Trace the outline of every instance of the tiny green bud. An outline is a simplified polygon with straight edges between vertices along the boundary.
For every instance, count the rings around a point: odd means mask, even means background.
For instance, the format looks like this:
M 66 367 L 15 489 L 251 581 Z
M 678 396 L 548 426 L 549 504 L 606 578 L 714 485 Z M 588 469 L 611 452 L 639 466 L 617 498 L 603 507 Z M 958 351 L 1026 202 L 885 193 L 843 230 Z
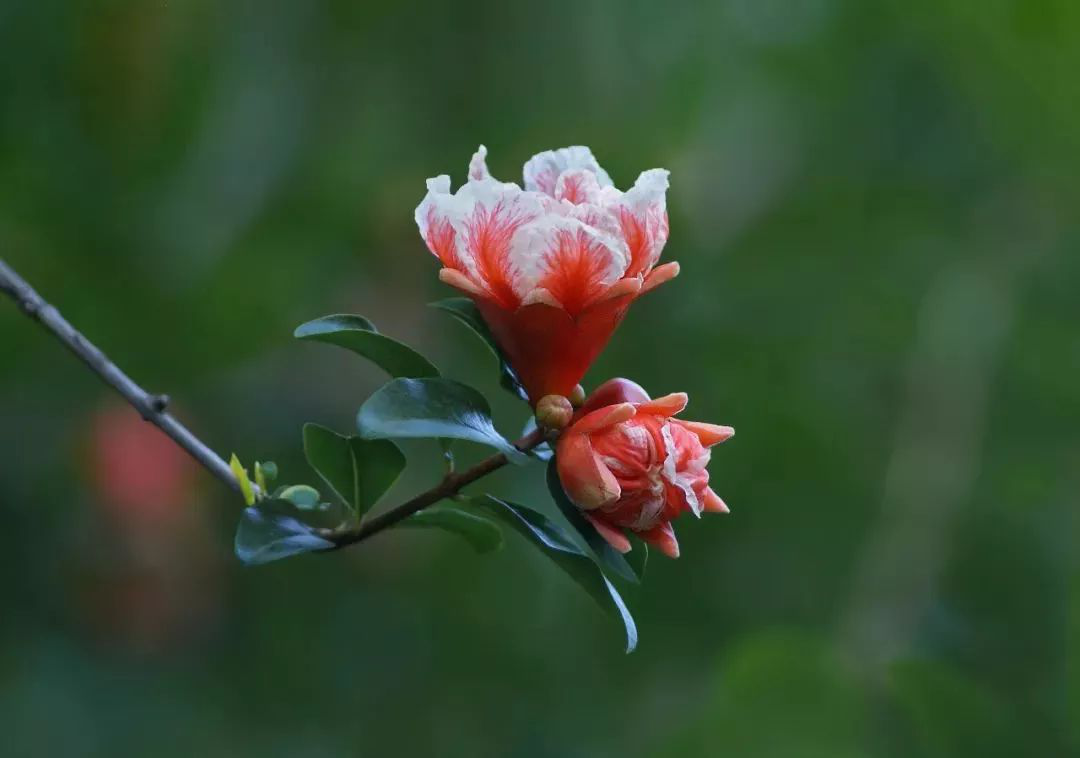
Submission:
M 541 427 L 556 430 L 560 430 L 569 425 L 574 412 L 571 402 L 566 397 L 559 395 L 546 395 L 540 399 L 537 404 L 535 413 L 537 424 Z
M 277 478 L 278 474 L 278 468 L 275 462 L 270 461 L 260 462 L 259 465 L 267 482 L 270 483 L 274 482 Z

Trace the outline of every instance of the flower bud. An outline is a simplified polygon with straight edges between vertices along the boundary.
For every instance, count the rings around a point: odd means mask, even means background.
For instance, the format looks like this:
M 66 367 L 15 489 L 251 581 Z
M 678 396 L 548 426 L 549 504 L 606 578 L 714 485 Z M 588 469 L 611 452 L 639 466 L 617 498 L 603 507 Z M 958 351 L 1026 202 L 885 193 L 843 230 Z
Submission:
M 586 397 L 584 389 L 581 384 L 576 384 L 568 397 L 572 406 L 575 408 L 581 407 L 585 401 Z
M 569 399 L 560 395 L 546 395 L 540 399 L 537 404 L 535 414 L 538 425 L 546 429 L 561 430 L 568 426 L 573 416 L 574 410 Z
M 598 531 L 615 548 L 625 553 L 631 546 L 624 530 L 629 530 L 671 557 L 677 557 L 680 551 L 670 522 L 682 513 L 727 512 L 728 508 L 709 486 L 710 447 L 733 436 L 733 428 L 673 418 L 688 404 L 686 393 L 676 393 L 652 400 L 638 384 L 617 378 L 600 386 L 585 402 L 572 425 L 561 436 L 556 449 L 556 466 L 563 489 Z

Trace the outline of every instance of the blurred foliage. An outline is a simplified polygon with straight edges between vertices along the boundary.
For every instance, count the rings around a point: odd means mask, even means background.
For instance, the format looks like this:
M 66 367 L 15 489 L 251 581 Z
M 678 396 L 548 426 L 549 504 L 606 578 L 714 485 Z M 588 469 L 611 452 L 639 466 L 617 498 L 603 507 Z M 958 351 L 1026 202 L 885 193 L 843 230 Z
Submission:
M 518 402 L 500 392 L 486 347 L 422 304 L 447 294 L 411 220 L 426 177 L 445 172 L 461 182 L 471 150 L 484 141 L 494 175 L 510 181 L 537 150 L 587 143 L 621 187 L 654 165 L 672 169 L 671 238 L 664 258 L 682 263 L 683 277 L 638 303 L 588 379 L 591 387 L 618 371 L 657 393 L 688 390 L 693 416 L 736 426 L 739 436 L 716 451 L 711 471 L 732 516 L 678 524 L 681 559 L 654 558 L 636 599 L 640 649 L 623 656 L 616 627 L 541 556 L 521 549 L 477 556 L 461 540 L 426 530 L 396 530 L 342 555 L 243 569 L 230 554 L 241 503 L 205 475 L 190 489 L 181 513 L 114 508 L 93 470 L 94 418 L 111 400 L 99 382 L 13 308 L 0 306 L 0 609 L 0 727 L 11 755 L 852 756 L 1080 755 L 1080 437 L 1080 239 L 1074 221 L 1080 202 L 1080 5 L 1072 0 L 720 0 L 716 2 L 384 3 L 355 0 L 267 3 L 198 0 L 0 1 L 0 254 L 140 382 L 171 395 L 178 412 L 218 451 L 278 461 L 283 474 L 305 471 L 299 427 L 307 419 L 348 434 L 360 403 L 384 378 L 344 353 L 292 340 L 294 325 L 328 312 L 361 312 L 491 398 L 498 431 L 511 438 L 525 421 Z M 497 474 L 490 490 L 551 516 L 540 465 L 525 479 Z M 403 446 L 415 468 L 387 494 L 387 503 L 423 488 L 439 475 L 430 442 Z

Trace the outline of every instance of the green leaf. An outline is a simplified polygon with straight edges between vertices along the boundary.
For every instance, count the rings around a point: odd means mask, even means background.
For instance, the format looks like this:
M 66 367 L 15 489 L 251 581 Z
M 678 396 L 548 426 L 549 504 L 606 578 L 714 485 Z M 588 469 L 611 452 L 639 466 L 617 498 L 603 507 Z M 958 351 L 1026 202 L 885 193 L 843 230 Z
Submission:
M 556 462 L 553 458 L 547 467 L 547 483 L 549 491 L 560 510 L 577 533 L 581 535 L 601 566 L 607 571 L 635 584 L 640 583 L 642 577 L 633 567 L 625 556 L 610 545 L 582 514 L 579 508 L 573 504 L 565 493 L 558 477 Z
M 379 333 L 371 322 L 358 315 L 338 314 L 323 317 L 303 324 L 295 330 L 294 336 L 299 339 L 323 342 L 348 349 L 375 363 L 393 377 L 436 377 L 441 374 L 434 365 L 414 349 L 398 341 Z
M 647 544 L 638 538 L 631 538 L 633 549 L 624 556 L 631 569 L 637 578 L 639 582 L 644 580 L 646 570 L 649 556 L 649 549 Z
M 631 653 L 637 646 L 638 636 L 636 625 L 629 610 L 615 587 L 595 562 L 578 547 L 564 529 L 542 514 L 531 509 L 496 498 L 490 495 L 470 498 L 470 502 L 490 513 L 538 547 L 590 595 L 603 609 L 619 618 L 625 630 L 627 643 L 626 652 Z
M 495 430 L 491 417 L 490 405 L 480 393 L 468 386 L 452 380 L 440 378 L 408 379 L 400 378 L 391 381 L 370 396 L 359 410 L 357 422 L 361 437 L 368 439 L 407 438 L 451 438 L 473 441 L 496 448 L 517 462 L 528 459 Z
M 331 549 L 334 544 L 314 534 L 313 529 L 293 517 L 269 508 L 249 507 L 244 510 L 235 536 L 234 549 L 238 558 L 247 565 L 258 565 L 303 553 Z
M 519 379 L 502 352 L 473 301 L 465 297 L 453 297 L 429 304 L 433 307 L 446 312 L 465 325 L 482 339 L 499 361 L 500 371 L 500 385 L 517 397 L 528 402 L 528 397 Z
M 233 474 L 240 486 L 242 495 L 246 505 L 251 506 L 255 503 L 256 497 L 246 470 L 240 462 L 237 456 L 234 453 L 231 457 L 229 465 Z
M 305 485 L 292 485 L 278 487 L 271 497 L 259 501 L 257 507 L 264 512 L 288 516 L 311 527 L 326 528 L 334 528 L 355 520 L 352 511 L 340 503 L 323 501 L 316 490 Z
M 320 425 L 309 423 L 303 427 L 304 452 L 309 464 L 337 496 L 358 515 L 366 513 L 395 482 L 406 466 L 406 459 L 396 445 L 386 440 L 367 440 L 356 437 L 346 437 Z
M 312 487 L 305 485 L 293 485 L 282 488 L 279 492 L 275 492 L 275 497 L 281 499 L 289 501 L 298 508 L 302 510 L 315 510 L 319 509 L 321 502 L 320 493 Z
M 471 512 L 447 506 L 434 506 L 421 511 L 398 524 L 399 527 L 414 528 L 435 528 L 455 533 L 464 539 L 479 553 L 483 554 L 501 548 L 503 541 L 502 534 L 499 528 L 488 519 Z

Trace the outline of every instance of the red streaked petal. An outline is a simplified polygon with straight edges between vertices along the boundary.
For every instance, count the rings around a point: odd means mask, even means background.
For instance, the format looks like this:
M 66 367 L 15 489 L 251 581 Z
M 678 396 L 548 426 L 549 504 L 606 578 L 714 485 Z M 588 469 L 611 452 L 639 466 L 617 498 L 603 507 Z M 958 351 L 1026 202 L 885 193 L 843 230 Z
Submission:
M 603 234 L 574 219 L 562 217 L 546 217 L 522 231 L 520 241 L 515 243 L 514 263 L 522 275 L 522 281 L 527 282 L 532 276 L 536 277 L 535 286 L 544 288 L 574 317 L 588 306 L 599 300 L 621 276 L 626 264 L 625 252 L 618 241 Z
M 554 196 L 557 181 L 560 175 L 568 169 L 585 169 L 594 173 L 600 187 L 612 185 L 610 177 L 599 165 L 587 146 L 574 146 L 540 153 L 532 157 L 524 166 L 524 186 L 527 191 L 541 192 L 550 196 Z
M 569 169 L 562 172 L 556 180 L 553 195 L 558 200 L 565 200 L 575 205 L 599 203 L 601 188 L 596 175 L 591 169 Z
M 516 308 L 520 303 L 520 299 L 514 288 L 514 272 L 510 261 L 511 240 L 520 227 L 531 218 L 501 200 L 494 205 L 487 207 L 478 205 L 471 216 L 465 223 L 465 244 L 472 256 L 478 277 L 494 300 L 506 308 Z
M 646 274 L 658 260 L 669 236 L 669 222 L 666 210 L 666 191 L 669 185 L 667 171 L 662 169 L 652 169 L 641 174 L 633 187 L 618 200 L 618 215 L 623 235 L 631 254 L 631 262 L 627 270 L 627 275 Z

